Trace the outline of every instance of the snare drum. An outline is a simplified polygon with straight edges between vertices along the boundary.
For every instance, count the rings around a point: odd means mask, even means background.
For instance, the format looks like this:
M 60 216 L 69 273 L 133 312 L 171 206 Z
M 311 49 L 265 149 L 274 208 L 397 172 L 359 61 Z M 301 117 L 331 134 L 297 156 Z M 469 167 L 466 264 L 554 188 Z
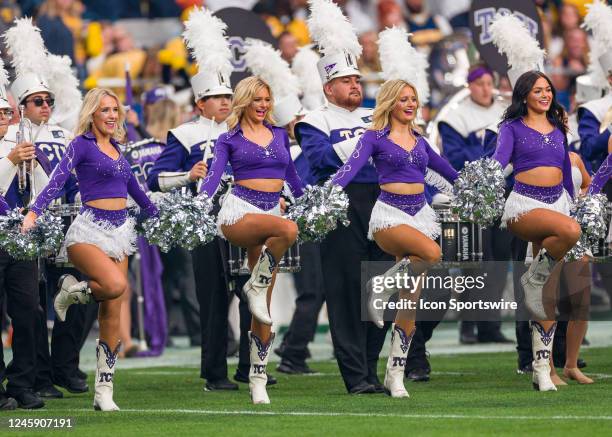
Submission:
M 452 214 L 450 209 L 437 210 L 441 227 L 441 233 L 437 240 L 441 248 L 443 262 L 479 262 L 483 259 L 482 236 L 482 227 L 475 223 L 460 220 L 457 216 Z
M 71 204 L 59 204 L 51 205 L 48 209 L 51 213 L 59 217 L 61 217 L 64 225 L 63 229 L 65 234 L 77 215 L 78 215 L 82 205 L 81 203 L 75 203 Z M 48 261 L 60 267 L 72 267 L 74 266 L 65 259 L 58 259 L 55 254 L 48 256 Z
M 247 250 L 243 248 L 235 246 L 228 242 L 228 264 L 230 275 L 235 276 L 250 275 L 248 264 Z M 294 273 L 299 271 L 301 267 L 300 262 L 300 246 L 297 242 L 288 249 L 279 263 L 278 273 Z

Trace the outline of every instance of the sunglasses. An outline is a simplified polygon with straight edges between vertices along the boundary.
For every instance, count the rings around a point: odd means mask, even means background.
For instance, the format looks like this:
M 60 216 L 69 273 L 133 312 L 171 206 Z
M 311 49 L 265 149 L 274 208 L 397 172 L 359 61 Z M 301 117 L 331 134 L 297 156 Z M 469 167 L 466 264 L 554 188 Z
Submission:
M 10 119 L 13 117 L 14 113 L 12 110 L 0 110 L 0 119 Z
M 55 98 L 50 98 L 34 97 L 36 98 L 28 99 L 27 98 L 26 103 L 32 102 L 37 107 L 42 107 L 45 102 L 49 107 L 53 107 L 55 102 Z

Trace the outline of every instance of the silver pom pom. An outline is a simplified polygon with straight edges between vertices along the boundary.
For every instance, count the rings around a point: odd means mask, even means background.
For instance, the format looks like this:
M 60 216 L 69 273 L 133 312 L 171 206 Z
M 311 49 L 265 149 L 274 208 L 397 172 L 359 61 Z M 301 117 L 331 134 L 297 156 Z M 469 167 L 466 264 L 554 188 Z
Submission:
M 461 219 L 477 223 L 483 226 L 490 226 L 501 216 L 504 206 L 504 200 L 505 180 L 501 166 L 499 162 L 490 158 L 484 158 L 466 164 L 454 184 L 454 190 L 455 196 L 451 204 L 453 212 L 459 215 Z
M 583 233 L 580 238 L 572 249 L 565 254 L 564 260 L 569 262 L 581 260 L 587 253 L 587 252 L 591 246 L 588 241 L 584 233 Z
M 179 190 L 175 190 L 156 196 L 154 201 L 160 212 L 158 216 L 148 218 L 142 223 L 141 232 L 152 245 L 156 245 L 164 252 L 168 252 L 173 246 L 179 246 L 189 250 L 209 242 L 217 235 L 217 229 L 214 217 L 209 214 L 213 206 L 212 200 L 203 193 L 195 197 L 188 193 L 183 193 Z
M 585 250 L 598 242 L 599 239 L 604 238 L 607 234 L 606 213 L 607 199 L 605 195 L 601 194 L 588 194 L 577 198 L 572 207 L 571 214 L 580 225 L 582 232 L 581 238 L 576 245 L 570 252 L 572 252 L 571 256 L 575 256 L 575 251 L 579 245 L 585 246 Z
M 6 251 L 10 256 L 18 260 L 33 260 L 40 256 L 46 256 L 56 253 L 60 248 L 64 240 L 63 225 L 61 218 L 50 213 L 46 212 L 36 219 L 36 226 L 28 232 L 24 234 L 21 233 L 21 227 L 24 217 L 17 207 L 6 214 L 8 215 L 0 216 L 0 247 Z
M 299 239 L 304 242 L 321 242 L 329 232 L 337 228 L 338 220 L 343 226 L 348 226 L 349 222 L 347 215 L 349 202 L 348 197 L 341 187 L 328 182 L 322 186 L 307 186 L 304 191 L 304 195 L 298 199 L 296 205 L 292 207 L 286 217 L 293 221 L 298 225 L 299 231 Z

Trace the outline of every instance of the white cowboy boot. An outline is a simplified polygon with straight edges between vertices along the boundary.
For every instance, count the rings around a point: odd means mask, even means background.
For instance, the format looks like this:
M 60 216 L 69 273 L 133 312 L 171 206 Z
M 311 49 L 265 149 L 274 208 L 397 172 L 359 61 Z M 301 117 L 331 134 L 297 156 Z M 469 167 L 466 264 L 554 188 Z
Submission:
M 525 305 L 532 315 L 532 319 L 541 320 L 546 320 L 547 318 L 543 303 L 543 288 L 551 274 L 556 262 L 555 260 L 546 253 L 545 249 L 541 249 L 537 256 L 533 260 L 528 270 L 521 277 L 521 284 L 523 285 L 525 298 Z
M 252 315 L 260 322 L 267 325 L 272 325 L 272 320 L 269 314 L 267 302 L 267 291 L 272 282 L 272 276 L 276 266 L 276 262 L 271 252 L 263 245 L 261 254 L 257 262 L 249 279 L 245 284 L 243 288 L 243 293 L 248 303 L 249 309 Z
M 375 308 L 385 305 L 394 294 L 399 291 L 394 282 L 394 286 L 388 287 L 384 286 L 386 278 L 395 278 L 397 274 L 415 275 L 410 265 L 410 260 L 407 258 L 403 258 L 383 274 L 372 278 L 368 282 L 366 286 L 368 297 L 367 309 L 368 313 L 368 319 L 377 325 L 377 327 L 382 329 L 384 326 L 383 313 L 384 315 L 384 309 Z M 382 290 L 375 290 L 374 282 L 380 282 Z M 375 307 L 375 301 L 377 301 Z
M 59 290 L 54 299 L 54 308 L 57 315 L 61 321 L 65 321 L 67 311 L 70 305 L 77 303 L 84 304 L 90 303 L 92 300 L 92 293 L 86 281 L 77 281 L 75 277 L 69 274 L 66 274 L 61 276 L 58 282 L 58 286 Z
M 97 340 L 97 347 L 96 351 L 97 357 L 97 365 L 95 379 L 95 392 L 93 405 L 95 410 L 108 411 L 117 411 L 120 409 L 113 400 L 113 380 L 118 351 L 120 346 L 120 341 L 113 352 L 110 348 L 104 341 Z
M 270 349 L 275 337 L 275 333 L 271 333 L 269 341 L 266 345 L 253 333 L 249 331 L 250 347 L 250 359 L 249 382 L 249 388 L 251 397 L 253 404 L 269 404 L 270 400 L 268 396 L 266 388 L 268 379 L 266 369 Z
M 414 327 L 409 335 L 400 327 L 393 323 L 392 335 L 391 339 L 390 352 L 387 363 L 384 381 L 385 392 L 392 397 L 396 398 L 409 397 L 409 395 L 405 388 L 403 381 L 408 352 L 412 338 L 415 331 Z
M 539 323 L 534 321 L 531 324 L 532 346 L 533 360 L 532 364 L 533 368 L 532 380 L 534 389 L 541 391 L 556 391 L 557 389 L 550 377 L 550 358 L 552 355 L 553 340 L 556 327 L 556 323 L 554 323 L 547 333 Z

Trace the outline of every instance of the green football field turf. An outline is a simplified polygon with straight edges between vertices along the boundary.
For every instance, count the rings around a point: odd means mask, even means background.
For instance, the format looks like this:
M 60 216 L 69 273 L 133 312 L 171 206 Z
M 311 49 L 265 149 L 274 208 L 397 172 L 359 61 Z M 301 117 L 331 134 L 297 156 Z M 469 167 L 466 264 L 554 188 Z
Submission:
M 321 374 L 310 376 L 287 376 L 274 372 L 280 383 L 268 389 L 272 404 L 265 406 L 250 405 L 247 384 L 241 384 L 239 392 L 204 392 L 198 369 L 185 367 L 121 370 L 121 361 L 115 377 L 115 400 L 123 411 L 111 413 L 94 412 L 91 406 L 93 394 L 75 395 L 67 393 L 65 399 L 47 401 L 46 410 L 2 412 L 1 436 L 18 434 L 8 430 L 6 421 L 12 417 L 71 417 L 75 426 L 67 435 L 79 436 L 164 435 L 183 437 L 194 435 L 227 436 L 242 435 L 246 436 L 397 435 L 532 435 L 573 435 L 581 437 L 612 434 L 612 348 L 588 348 L 581 355 L 589 362 L 585 372 L 596 379 L 596 384 L 582 387 L 574 383 L 555 392 L 539 393 L 531 388 L 530 375 L 516 375 L 516 355 L 512 353 L 496 353 L 434 356 L 430 359 L 434 370 L 430 383 L 405 383 L 411 395 L 410 399 L 392 399 L 384 395 L 346 395 L 335 361 L 314 362 L 311 366 Z M 33 435 L 61 435 L 62 431 L 47 430 L 27 433 Z M 382 359 L 378 367 L 380 375 L 385 371 Z

